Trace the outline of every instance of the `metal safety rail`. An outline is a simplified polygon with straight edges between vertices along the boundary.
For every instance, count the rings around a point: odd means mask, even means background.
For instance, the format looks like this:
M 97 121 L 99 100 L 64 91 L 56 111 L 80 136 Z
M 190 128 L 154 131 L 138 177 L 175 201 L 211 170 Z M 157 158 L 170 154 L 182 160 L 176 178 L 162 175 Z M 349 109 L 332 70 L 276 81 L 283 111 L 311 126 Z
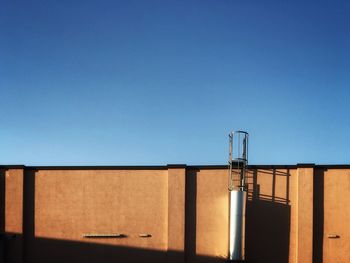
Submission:
M 244 131 L 234 131 L 229 134 L 229 140 L 228 181 L 229 179 L 228 185 L 230 205 L 229 208 L 230 228 L 229 237 L 229 261 L 241 261 L 245 259 L 245 216 L 247 192 L 246 181 L 246 168 L 248 164 L 248 133 Z

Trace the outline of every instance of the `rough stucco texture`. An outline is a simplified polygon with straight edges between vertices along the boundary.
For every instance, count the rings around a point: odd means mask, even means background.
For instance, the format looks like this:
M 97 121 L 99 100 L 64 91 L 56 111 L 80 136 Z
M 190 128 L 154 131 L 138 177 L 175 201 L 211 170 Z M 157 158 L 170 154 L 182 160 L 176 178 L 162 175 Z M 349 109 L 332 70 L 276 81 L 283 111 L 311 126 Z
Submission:
M 35 180 L 35 237 L 39 237 L 78 241 L 83 242 L 92 242 L 159 250 L 167 250 L 167 171 L 158 170 L 114 171 L 96 171 L 41 171 L 37 172 Z M 120 233 L 128 236 L 127 238 L 113 239 L 88 239 L 83 237 L 83 233 Z M 139 238 L 140 233 L 152 234 L 152 238 Z

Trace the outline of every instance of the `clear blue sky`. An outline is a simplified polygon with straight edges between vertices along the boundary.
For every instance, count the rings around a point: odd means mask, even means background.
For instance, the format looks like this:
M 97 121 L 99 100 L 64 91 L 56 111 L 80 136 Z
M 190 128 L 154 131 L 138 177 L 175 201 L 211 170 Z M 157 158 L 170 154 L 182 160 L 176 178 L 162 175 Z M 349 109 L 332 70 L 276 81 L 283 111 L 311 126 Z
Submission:
M 0 164 L 52 165 L 148 165 L 174 163 L 199 164 L 225 164 L 227 160 L 227 135 L 231 129 L 244 129 L 250 133 L 250 164 L 294 164 L 299 162 L 330 163 L 350 163 L 350 1 L 263 1 L 259 0 L 137 1 L 82 1 L 60 0 L 24 1 L 2 0 L 0 6 Z

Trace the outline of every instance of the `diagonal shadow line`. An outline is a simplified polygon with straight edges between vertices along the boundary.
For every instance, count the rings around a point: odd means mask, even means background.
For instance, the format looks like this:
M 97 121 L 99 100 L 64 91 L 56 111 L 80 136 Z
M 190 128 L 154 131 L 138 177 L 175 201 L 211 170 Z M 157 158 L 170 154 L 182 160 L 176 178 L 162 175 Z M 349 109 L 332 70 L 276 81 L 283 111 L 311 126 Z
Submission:
M 163 250 L 147 249 L 135 247 L 130 247 L 108 244 L 98 243 L 94 243 L 83 240 L 63 240 L 51 238 L 35 237 L 28 245 L 30 248 L 30 253 L 27 254 L 26 262 L 33 263 L 63 263 L 61 262 L 70 263 L 82 262 L 87 263 L 98 263 L 102 262 L 107 263 L 111 262 L 115 263 L 138 263 L 142 262 L 147 263 L 165 263 L 169 259 L 169 255 L 177 258 L 183 254 L 183 251 Z M 196 262 L 207 263 L 222 263 L 226 262 L 226 259 L 203 255 L 196 255 Z M 17 238 L 22 238 L 20 234 Z

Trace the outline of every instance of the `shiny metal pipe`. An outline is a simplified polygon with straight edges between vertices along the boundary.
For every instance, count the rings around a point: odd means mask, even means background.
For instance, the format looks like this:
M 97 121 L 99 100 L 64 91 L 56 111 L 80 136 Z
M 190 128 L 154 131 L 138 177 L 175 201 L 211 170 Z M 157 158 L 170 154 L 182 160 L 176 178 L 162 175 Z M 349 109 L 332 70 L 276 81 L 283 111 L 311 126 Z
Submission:
M 229 250 L 229 254 L 230 260 L 245 260 L 245 219 L 246 201 L 246 197 L 247 193 L 243 190 L 233 190 L 229 192 L 230 196 L 230 215 Z

